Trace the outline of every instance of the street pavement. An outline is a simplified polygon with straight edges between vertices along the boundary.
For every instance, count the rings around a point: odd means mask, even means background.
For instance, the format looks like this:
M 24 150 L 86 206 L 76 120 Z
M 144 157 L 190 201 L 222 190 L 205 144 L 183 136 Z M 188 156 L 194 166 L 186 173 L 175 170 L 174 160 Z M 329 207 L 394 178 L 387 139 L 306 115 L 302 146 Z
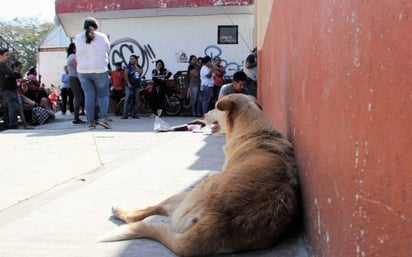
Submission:
M 0 132 L 0 154 L 1 158 L 0 171 L 0 257 L 89 257 L 93 256 L 106 257 L 166 257 L 175 255 L 162 245 L 152 240 L 144 239 L 107 243 L 96 242 L 98 237 L 116 228 L 120 223 L 111 217 L 111 207 L 120 205 L 132 208 L 143 208 L 157 203 L 174 194 L 189 189 L 210 173 L 219 171 L 224 162 L 222 148 L 225 141 L 224 135 L 216 136 L 205 133 L 181 132 L 153 132 L 154 119 L 146 116 L 136 119 L 122 120 L 118 117 L 112 117 L 112 129 L 108 130 L 101 127 L 91 131 L 84 125 L 75 125 L 71 124 L 72 116 L 58 114 L 55 122 L 38 126 L 32 130 L 8 130 Z M 303 232 L 299 232 L 287 238 L 272 249 L 262 251 L 228 255 L 226 256 L 277 257 L 308 257 Z M 171 125 L 185 124 L 194 118 L 182 116 L 178 117 L 161 117 Z

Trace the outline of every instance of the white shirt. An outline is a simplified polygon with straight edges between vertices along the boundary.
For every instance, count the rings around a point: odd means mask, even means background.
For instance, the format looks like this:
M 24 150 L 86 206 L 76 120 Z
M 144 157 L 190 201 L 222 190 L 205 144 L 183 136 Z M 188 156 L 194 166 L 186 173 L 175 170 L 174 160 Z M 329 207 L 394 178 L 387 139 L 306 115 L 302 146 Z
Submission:
M 102 73 L 108 70 L 108 54 L 110 50 L 110 43 L 107 36 L 105 34 L 95 30 L 95 38 L 88 45 L 86 42 L 85 32 L 78 34 L 75 39 L 76 50 L 77 70 L 78 73 Z
M 206 76 L 210 71 L 211 69 L 204 65 L 201 68 L 200 72 L 201 84 L 202 85 L 207 85 L 208 87 L 212 87 L 214 86 L 214 82 L 213 77 L 212 75 L 210 78 L 208 78 Z

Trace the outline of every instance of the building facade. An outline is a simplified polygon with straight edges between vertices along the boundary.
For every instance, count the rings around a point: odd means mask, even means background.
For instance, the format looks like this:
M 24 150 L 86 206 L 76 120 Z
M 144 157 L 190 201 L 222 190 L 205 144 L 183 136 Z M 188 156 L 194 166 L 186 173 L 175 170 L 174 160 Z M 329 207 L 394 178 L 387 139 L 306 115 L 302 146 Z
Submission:
M 256 45 L 255 10 L 254 0 L 240 1 L 235 0 L 227 1 L 177 1 L 94 1 L 56 0 L 56 14 L 57 20 L 69 41 L 79 33 L 83 32 L 83 22 L 85 17 L 92 16 L 98 19 L 100 26 L 99 30 L 109 36 L 111 43 L 111 49 L 109 57 L 111 66 L 116 62 L 127 63 L 131 54 L 139 55 L 139 64 L 143 67 L 146 78 L 151 79 L 151 72 L 155 67 L 155 61 L 161 59 L 165 62 L 166 68 L 173 73 L 187 69 L 189 56 L 193 54 L 198 57 L 208 55 L 212 57 L 220 56 L 229 78 L 234 72 L 242 69 L 242 63 L 245 58 Z M 49 51 L 52 49 L 41 46 L 39 54 L 39 70 L 44 74 L 43 78 L 50 77 L 50 81 L 56 81 L 56 70 L 46 76 L 46 70 L 51 70 L 55 67 L 63 67 L 65 63 L 61 51 Z M 53 63 L 48 64 L 49 56 L 52 52 L 58 56 Z M 64 42 L 60 47 L 67 47 L 68 43 Z

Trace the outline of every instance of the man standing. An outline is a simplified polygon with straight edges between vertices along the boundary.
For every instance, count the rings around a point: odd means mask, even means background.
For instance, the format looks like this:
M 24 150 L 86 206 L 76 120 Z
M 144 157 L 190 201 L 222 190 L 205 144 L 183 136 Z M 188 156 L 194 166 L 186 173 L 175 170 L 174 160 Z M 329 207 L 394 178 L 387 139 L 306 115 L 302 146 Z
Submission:
M 12 69 L 8 65 L 9 60 L 10 56 L 9 50 L 1 47 L 0 52 L 0 87 L 2 90 L 1 92 L 3 97 L 4 115 L 3 119 L 4 121 L 4 125 L 5 129 L 18 129 L 17 121 L 17 117 L 19 108 L 17 96 L 17 84 L 15 75 Z
M 248 55 L 244 62 L 243 67 L 243 71 L 246 73 L 247 77 L 247 81 L 245 86 L 245 90 L 247 94 L 252 95 L 257 98 L 257 48 L 255 47 L 250 55 Z
M 202 106 L 202 115 L 205 115 L 209 110 L 209 106 L 213 93 L 214 82 L 212 74 L 213 72 L 211 61 L 211 59 L 209 56 L 205 56 L 202 60 L 202 66 L 200 72 L 201 85 L 200 90 Z

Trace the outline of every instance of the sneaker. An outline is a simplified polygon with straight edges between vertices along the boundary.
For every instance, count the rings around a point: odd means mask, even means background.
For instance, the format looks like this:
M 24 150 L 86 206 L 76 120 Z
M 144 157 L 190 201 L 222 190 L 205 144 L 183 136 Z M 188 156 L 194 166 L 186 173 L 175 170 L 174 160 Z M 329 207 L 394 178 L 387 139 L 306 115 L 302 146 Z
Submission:
M 97 122 L 97 124 L 102 126 L 107 129 L 111 129 L 111 125 L 109 124 L 107 120 L 101 119 L 100 118 Z
M 88 128 L 91 129 L 95 129 L 96 128 L 96 124 L 94 122 L 90 122 L 88 125 Z
M 157 116 L 159 116 L 160 117 L 162 113 L 162 109 L 157 109 Z
M 139 116 L 137 115 L 133 115 L 132 118 L 135 119 L 139 119 Z
M 74 124 L 85 124 L 86 122 L 80 119 L 75 119 L 71 122 Z
M 128 116 L 122 116 L 121 119 L 128 119 Z

